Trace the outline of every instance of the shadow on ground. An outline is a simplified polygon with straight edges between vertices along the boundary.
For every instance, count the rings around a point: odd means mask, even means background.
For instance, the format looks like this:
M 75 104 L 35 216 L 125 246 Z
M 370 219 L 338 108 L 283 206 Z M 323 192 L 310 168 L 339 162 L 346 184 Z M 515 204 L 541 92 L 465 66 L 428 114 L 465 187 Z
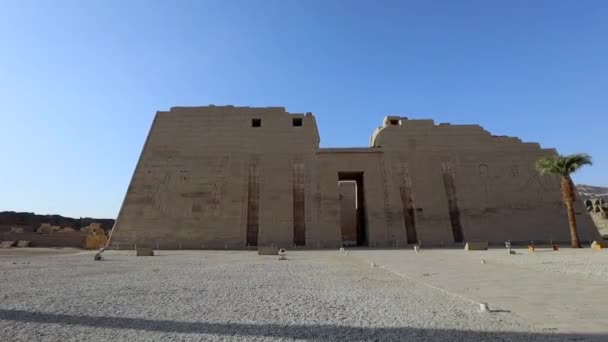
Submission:
M 469 331 L 446 329 L 430 329 L 406 327 L 357 327 L 333 325 L 293 325 L 189 322 L 133 318 L 75 315 L 0 309 L 0 320 L 8 321 L 81 326 L 96 328 L 119 329 L 131 329 L 151 332 L 197 334 L 208 334 L 241 337 L 260 337 L 293 338 L 308 340 L 346 340 L 350 341 L 379 340 L 400 340 L 467 341 L 474 340 L 503 341 L 507 340 L 514 341 L 608 341 L 608 334 L 569 334 L 547 333 L 499 332 L 491 332 Z

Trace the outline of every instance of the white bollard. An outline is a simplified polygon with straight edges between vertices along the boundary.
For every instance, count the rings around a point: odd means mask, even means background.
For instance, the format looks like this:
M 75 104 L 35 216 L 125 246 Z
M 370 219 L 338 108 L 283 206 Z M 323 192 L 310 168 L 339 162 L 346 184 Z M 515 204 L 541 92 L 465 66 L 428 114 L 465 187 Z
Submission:
M 515 254 L 514 250 L 513 252 L 512 249 L 512 248 L 510 240 L 505 242 L 505 246 L 508 250 L 509 255 Z
M 482 312 L 487 312 L 489 311 L 488 304 L 486 303 L 480 303 L 479 306 L 479 311 Z
M 284 249 L 279 249 L 278 253 L 279 257 L 279 260 L 287 260 L 286 255 L 286 250 Z
M 373 261 L 370 266 L 372 267 L 376 267 L 376 265 Z
M 486 263 L 484 259 L 481 259 L 481 264 L 485 264 Z

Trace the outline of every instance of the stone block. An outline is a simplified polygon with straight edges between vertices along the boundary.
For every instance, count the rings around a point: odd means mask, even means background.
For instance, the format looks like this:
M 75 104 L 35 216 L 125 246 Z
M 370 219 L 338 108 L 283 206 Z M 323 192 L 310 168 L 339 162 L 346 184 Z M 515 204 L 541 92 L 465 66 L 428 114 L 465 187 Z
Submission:
M 37 233 L 44 234 L 48 234 L 52 233 L 53 229 L 53 227 L 48 223 L 42 223 L 38 229 L 36 231 Z
M 90 235 L 105 235 L 105 231 L 101 228 L 101 224 L 99 223 L 91 223 L 90 225 L 81 229 L 81 232 L 83 232 Z
M 0 244 L 0 248 L 9 248 L 15 245 L 16 241 L 1 241 Z
M 24 240 L 18 240 L 16 246 L 19 247 L 23 248 L 24 247 L 29 247 L 30 243 L 30 241 Z
M 488 242 L 486 241 L 482 242 L 467 242 L 464 249 L 468 251 L 479 250 L 487 250 L 488 248 Z
M 11 227 L 10 232 L 12 233 L 16 233 L 20 234 L 24 233 L 24 229 L 21 227 Z
M 537 249 L 541 248 L 542 249 L 549 248 L 553 250 L 554 251 L 559 251 L 559 245 L 555 244 L 551 244 L 549 245 L 529 245 L 528 247 L 528 251 L 531 253 L 535 253 Z
M 154 256 L 154 252 L 152 248 L 137 248 L 136 251 L 136 256 Z
M 593 241 L 592 245 L 591 243 L 591 248 L 593 249 L 600 250 L 604 248 L 608 248 L 608 243 L 604 241 Z
M 84 246 L 82 246 L 86 249 L 96 249 L 103 248 L 107 243 L 107 236 L 103 235 L 87 235 L 84 242 Z

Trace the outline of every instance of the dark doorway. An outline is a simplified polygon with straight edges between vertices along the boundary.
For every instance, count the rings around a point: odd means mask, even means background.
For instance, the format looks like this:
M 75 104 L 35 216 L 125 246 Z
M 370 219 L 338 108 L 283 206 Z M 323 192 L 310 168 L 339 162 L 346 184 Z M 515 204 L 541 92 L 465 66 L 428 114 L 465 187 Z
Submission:
M 353 233 L 349 217 L 342 217 L 341 221 L 342 229 L 342 238 L 344 243 L 350 245 L 363 246 L 367 246 L 368 241 L 367 239 L 366 218 L 364 188 L 364 181 L 363 172 L 338 172 L 338 184 L 341 195 L 341 207 L 349 208 L 349 200 L 355 204 L 354 213 L 355 228 Z M 353 189 L 355 199 L 352 201 L 352 193 Z M 344 213 L 348 216 L 348 211 Z M 342 203 L 343 198 L 346 202 Z

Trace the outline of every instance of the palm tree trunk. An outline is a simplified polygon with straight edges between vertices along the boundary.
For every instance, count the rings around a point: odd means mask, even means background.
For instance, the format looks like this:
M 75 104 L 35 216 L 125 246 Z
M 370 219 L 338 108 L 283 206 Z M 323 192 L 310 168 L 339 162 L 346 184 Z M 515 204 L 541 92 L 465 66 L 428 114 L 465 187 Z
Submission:
M 571 240 L 571 244 L 572 248 L 581 248 L 578 236 L 577 229 L 575 214 L 574 209 L 574 201 L 575 199 L 573 183 L 569 177 L 563 177 L 561 183 L 561 187 L 563 200 L 567 207 L 568 221 L 570 230 Z

